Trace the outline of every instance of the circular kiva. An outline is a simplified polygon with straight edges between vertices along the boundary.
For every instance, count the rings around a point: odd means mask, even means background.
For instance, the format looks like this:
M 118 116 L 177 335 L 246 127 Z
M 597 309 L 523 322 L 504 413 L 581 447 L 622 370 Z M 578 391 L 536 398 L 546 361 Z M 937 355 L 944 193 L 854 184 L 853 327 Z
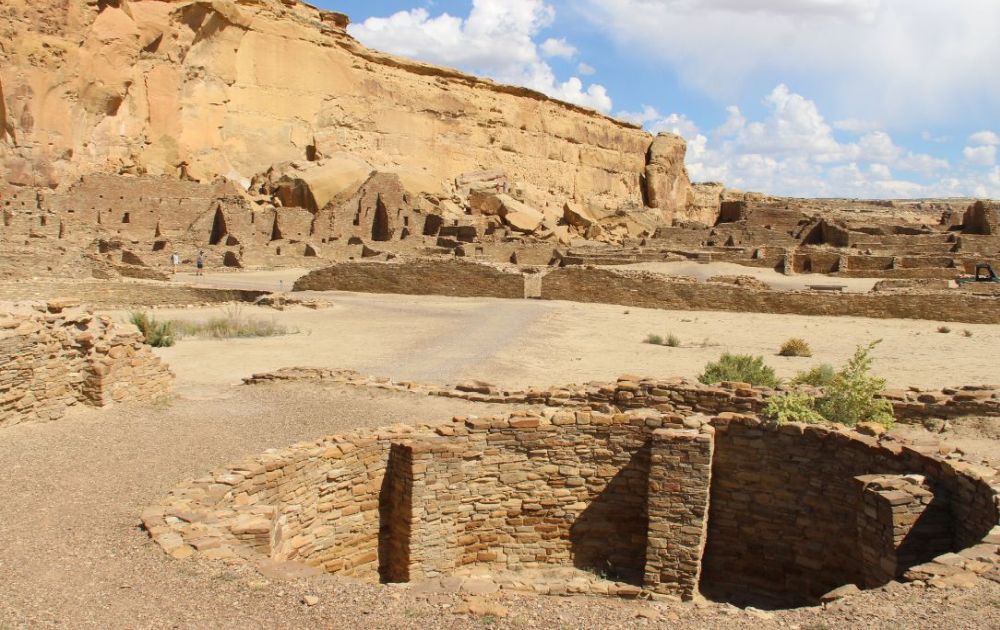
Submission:
M 700 594 L 729 601 L 784 606 L 804 605 L 843 585 L 874 587 L 896 579 L 947 582 L 953 575 L 990 572 L 998 562 L 1000 487 L 995 471 L 841 428 L 765 422 L 753 415 L 684 416 L 647 411 L 603 414 L 585 408 L 487 418 L 462 418 L 437 426 L 404 426 L 332 436 L 264 454 L 177 487 L 163 503 L 144 510 L 142 520 L 156 542 L 171 556 L 310 567 L 374 582 L 401 582 L 431 579 L 477 568 L 500 572 L 568 567 L 590 571 L 619 585 L 601 593 L 691 598 Z

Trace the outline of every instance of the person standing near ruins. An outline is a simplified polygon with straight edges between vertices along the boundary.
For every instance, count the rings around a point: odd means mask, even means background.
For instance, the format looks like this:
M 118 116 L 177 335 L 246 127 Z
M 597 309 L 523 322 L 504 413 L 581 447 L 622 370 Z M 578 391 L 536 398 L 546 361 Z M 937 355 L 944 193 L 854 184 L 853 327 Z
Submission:
M 200 250 L 196 258 L 196 276 L 203 276 L 204 260 L 204 252 Z
M 176 274 L 179 265 L 181 261 L 181 257 L 178 253 L 174 252 L 171 256 L 172 270 L 172 274 Z

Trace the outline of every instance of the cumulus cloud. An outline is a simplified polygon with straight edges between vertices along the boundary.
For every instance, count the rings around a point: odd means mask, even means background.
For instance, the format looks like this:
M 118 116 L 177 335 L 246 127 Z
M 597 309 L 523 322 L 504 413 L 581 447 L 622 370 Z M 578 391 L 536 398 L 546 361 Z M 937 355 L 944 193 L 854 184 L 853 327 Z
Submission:
M 948 2 L 901 0 L 581 0 L 581 12 L 618 42 L 622 48 L 651 62 L 668 65 L 687 85 L 725 102 L 731 102 L 760 84 L 769 85 L 782 81 L 808 86 L 814 96 L 836 111 L 838 118 L 871 118 L 892 121 L 894 125 L 948 121 L 976 109 L 984 118 L 1000 107 L 1000 81 L 984 81 L 984 74 L 1000 56 L 1000 42 L 992 25 L 1000 24 L 1000 3 L 995 0 L 952 0 Z M 975 102 L 954 98 L 954 94 L 976 94 Z
M 544 57 L 572 58 L 576 53 L 576 48 L 564 39 L 549 38 L 539 45 L 535 38 L 555 20 L 555 9 L 541 0 L 474 0 L 468 17 L 453 16 L 446 13 L 433 16 L 424 8 L 398 12 L 388 17 L 372 17 L 348 27 L 351 35 L 371 47 L 404 56 L 416 58 L 440 65 L 454 66 L 504 82 L 525 86 L 566 101 L 607 112 L 612 109 L 613 103 L 605 88 L 597 84 L 586 85 L 577 76 L 560 81 Z
M 995 146 L 1000 145 L 1000 135 L 992 131 L 987 130 L 974 133 L 969 138 L 969 142 L 970 146 Z
M 550 58 L 555 57 L 569 60 L 576 56 L 578 51 L 573 45 L 569 44 L 565 38 L 556 39 L 550 38 L 542 42 L 541 49 L 543 55 Z
M 968 147 L 964 147 L 963 154 L 965 158 L 969 163 L 980 166 L 992 166 L 996 163 L 997 155 L 997 146 L 993 145 L 983 145 L 985 146 Z
M 816 103 L 780 83 L 762 101 L 767 115 L 750 121 L 736 105 L 726 108 L 726 120 L 713 130 L 701 130 L 695 122 L 681 114 L 662 115 L 655 107 L 647 106 L 636 112 L 618 112 L 619 118 L 642 124 L 652 132 L 667 131 L 684 136 L 688 142 L 687 167 L 695 181 L 721 181 L 730 187 L 796 196 L 919 197 L 1000 194 L 1000 180 L 984 187 L 994 176 L 967 170 L 957 170 L 946 160 L 902 148 L 884 129 L 870 129 L 848 143 L 838 139 Z
M 584 76 L 588 76 L 592 75 L 596 73 L 596 69 L 592 66 L 584 62 L 580 62 L 577 66 L 577 73 Z

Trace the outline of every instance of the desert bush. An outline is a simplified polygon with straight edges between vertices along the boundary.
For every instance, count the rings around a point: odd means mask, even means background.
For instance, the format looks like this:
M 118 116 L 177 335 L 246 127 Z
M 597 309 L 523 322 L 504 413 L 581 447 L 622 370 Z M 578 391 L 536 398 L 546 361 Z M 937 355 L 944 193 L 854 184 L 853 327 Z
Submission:
M 644 341 L 644 343 L 652 345 L 663 345 L 664 340 L 662 336 L 654 334 L 649 334 Z
M 669 347 L 680 347 L 681 343 L 680 339 L 675 335 L 671 333 L 667 337 L 665 341 L 665 345 Z
M 886 385 L 885 379 L 870 374 L 872 362 L 871 353 L 881 339 L 866 346 L 858 346 L 853 356 L 837 374 L 833 382 L 817 402 L 817 411 L 829 421 L 853 426 L 860 422 L 874 422 L 890 428 L 894 423 L 892 402 L 879 397 Z
M 769 399 L 766 413 L 780 422 L 791 420 L 803 422 L 817 422 L 824 421 L 854 426 L 860 422 L 874 422 L 889 428 L 894 424 L 892 402 L 879 397 L 887 383 L 884 379 L 871 375 L 871 353 L 879 340 L 866 346 L 859 346 L 843 368 L 834 374 L 832 381 L 826 385 L 822 396 L 815 398 L 805 393 L 795 392 Z
M 152 347 L 169 347 L 174 345 L 175 339 L 174 337 L 175 333 L 172 323 L 168 321 L 161 322 L 145 311 L 134 311 L 129 314 L 129 321 L 138 328 L 143 337 L 146 344 Z
M 946 326 L 940 326 L 936 329 L 938 333 L 946 334 L 951 332 L 951 331 L 950 327 Z
M 293 334 L 298 331 L 278 323 L 274 319 L 267 320 L 246 315 L 241 305 L 237 305 L 226 308 L 222 316 L 213 317 L 205 321 L 190 322 L 184 321 L 174 321 L 173 325 L 179 337 L 204 337 L 218 339 L 265 337 Z
M 790 422 L 819 423 L 826 420 L 816 409 L 816 400 L 813 396 L 800 392 L 791 392 L 784 395 L 769 398 L 765 413 L 779 423 Z
M 968 338 L 973 336 L 973 332 L 971 330 L 967 329 L 963 330 L 963 335 Z
M 836 377 L 836 371 L 832 365 L 825 363 L 814 367 L 806 371 L 800 372 L 790 381 L 795 385 L 811 385 L 817 387 L 825 387 L 831 385 Z
M 790 338 L 783 343 L 779 351 L 779 356 L 792 357 L 812 357 L 812 352 L 810 346 L 806 341 L 800 338 Z
M 764 363 L 764 358 L 760 356 L 742 355 L 735 355 L 728 353 L 723 353 L 718 361 L 707 364 L 704 371 L 698 378 L 700 382 L 707 384 L 716 384 L 723 381 L 745 382 L 757 386 L 776 387 L 779 381 L 773 369 Z

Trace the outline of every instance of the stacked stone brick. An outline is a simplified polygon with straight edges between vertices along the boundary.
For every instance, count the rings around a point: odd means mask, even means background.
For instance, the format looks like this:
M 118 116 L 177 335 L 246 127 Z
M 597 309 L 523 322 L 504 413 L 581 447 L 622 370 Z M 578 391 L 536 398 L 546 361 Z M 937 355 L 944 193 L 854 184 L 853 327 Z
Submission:
M 110 317 L 100 316 L 65 301 L 51 301 L 47 303 L 8 304 L 0 308 L 0 428 L 26 422 L 56 420 L 63 416 L 69 407 L 80 404 L 102 407 L 115 403 L 153 400 L 168 395 L 172 385 L 173 375 L 142 341 L 142 337 L 134 327 L 115 323 Z
M 644 591 L 652 596 L 690 598 L 699 592 L 783 603 L 806 603 L 845 583 L 871 585 L 872 568 L 895 562 L 894 575 L 903 577 L 935 571 L 974 577 L 1000 564 L 996 539 L 1000 537 L 1000 480 L 995 472 L 886 438 L 879 440 L 839 428 L 797 424 L 775 425 L 738 410 L 760 404 L 744 387 L 671 389 L 663 383 L 624 379 L 618 385 L 583 391 L 594 395 L 593 405 L 515 412 L 505 417 L 461 417 L 440 426 L 405 426 L 333 436 L 261 455 L 178 487 L 165 501 L 144 511 L 141 519 L 155 540 L 173 557 L 235 558 L 309 565 L 332 573 L 373 581 L 421 580 L 466 573 L 470 568 L 512 572 L 576 567 L 608 579 L 591 582 L 590 592 L 635 597 Z M 908 507 L 908 521 L 893 510 L 863 514 L 873 491 L 862 478 L 867 475 L 920 475 L 933 497 Z M 901 554 L 896 540 L 925 535 L 915 524 L 930 506 L 943 510 L 949 552 L 973 551 L 957 567 L 945 564 L 954 553 L 932 559 Z M 714 418 L 677 412 L 682 406 L 715 407 Z M 595 410 L 609 403 L 635 407 L 627 412 Z M 871 545 L 871 532 L 882 532 Z

